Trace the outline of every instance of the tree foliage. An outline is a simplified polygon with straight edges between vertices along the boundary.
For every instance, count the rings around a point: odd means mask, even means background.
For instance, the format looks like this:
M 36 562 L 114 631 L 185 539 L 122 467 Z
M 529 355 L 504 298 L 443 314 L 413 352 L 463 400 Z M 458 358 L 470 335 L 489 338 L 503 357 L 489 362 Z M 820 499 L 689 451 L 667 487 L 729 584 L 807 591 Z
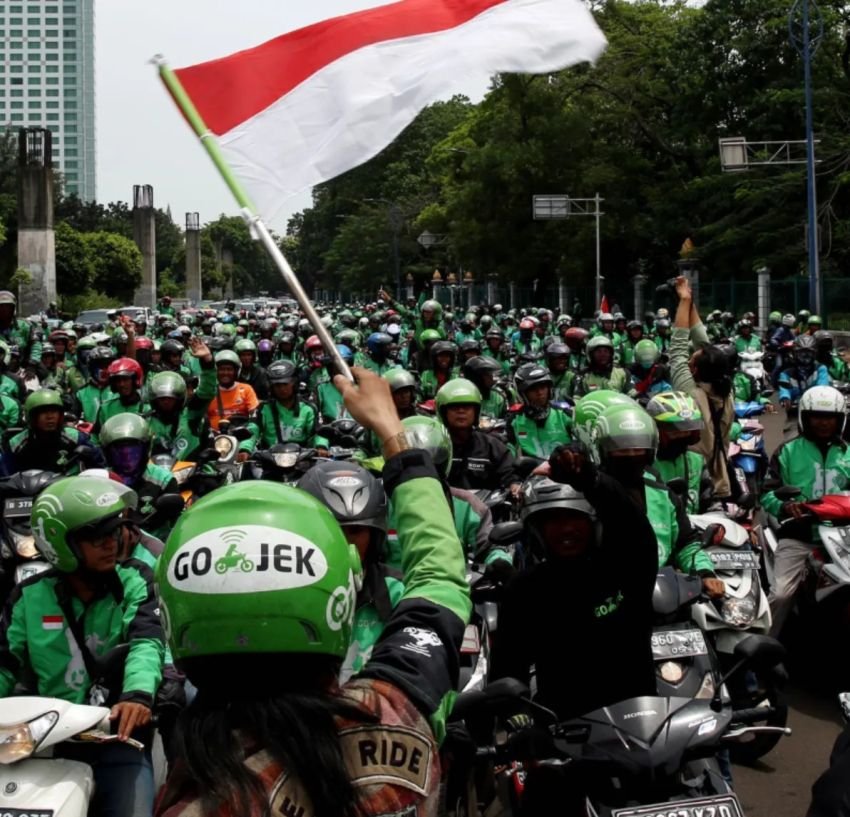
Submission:
M 119 234 L 100 231 L 82 234 L 94 267 L 93 285 L 95 289 L 109 297 L 118 298 L 131 303 L 133 294 L 142 282 L 142 253 L 133 241 Z

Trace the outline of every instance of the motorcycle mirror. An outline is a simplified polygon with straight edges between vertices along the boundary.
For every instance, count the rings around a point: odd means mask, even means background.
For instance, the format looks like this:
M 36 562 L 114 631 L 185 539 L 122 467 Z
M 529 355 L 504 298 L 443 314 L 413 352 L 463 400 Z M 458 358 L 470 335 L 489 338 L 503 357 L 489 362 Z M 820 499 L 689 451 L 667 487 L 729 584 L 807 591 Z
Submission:
M 183 497 L 179 494 L 171 493 L 166 493 L 157 497 L 153 504 L 156 514 L 166 520 L 173 520 L 177 518 L 184 509 L 185 505 Z
M 726 530 L 722 524 L 716 523 L 712 523 L 706 527 L 702 535 L 702 543 L 703 547 L 710 546 L 719 546 L 725 538 Z
M 502 546 L 514 543 L 520 538 L 523 530 L 523 525 L 519 522 L 513 521 L 495 524 L 492 528 L 489 535 L 488 540 L 490 544 Z

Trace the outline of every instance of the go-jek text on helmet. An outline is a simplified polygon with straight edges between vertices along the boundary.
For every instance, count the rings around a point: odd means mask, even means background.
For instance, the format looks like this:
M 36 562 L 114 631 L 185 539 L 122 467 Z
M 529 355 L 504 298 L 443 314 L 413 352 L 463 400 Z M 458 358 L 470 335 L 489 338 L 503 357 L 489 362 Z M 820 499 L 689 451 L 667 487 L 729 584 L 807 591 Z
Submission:
M 658 448 L 659 434 L 656 424 L 646 411 L 639 406 L 625 406 L 620 405 L 607 408 L 597 418 L 593 428 L 592 436 L 600 454 L 604 458 L 617 451 L 638 449 L 645 450 L 653 460 Z

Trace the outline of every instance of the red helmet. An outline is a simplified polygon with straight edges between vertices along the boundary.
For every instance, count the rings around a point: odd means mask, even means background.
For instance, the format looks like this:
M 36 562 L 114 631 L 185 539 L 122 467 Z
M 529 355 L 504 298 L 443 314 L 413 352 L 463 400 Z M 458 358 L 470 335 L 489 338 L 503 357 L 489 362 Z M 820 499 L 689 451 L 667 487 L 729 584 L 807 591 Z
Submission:
M 588 331 L 579 327 L 570 327 L 564 334 L 564 339 L 568 346 L 574 351 L 580 351 L 588 336 Z
M 134 388 L 139 388 L 144 379 L 143 370 L 138 362 L 130 358 L 123 357 L 114 361 L 108 366 L 107 373 L 109 380 L 115 377 L 134 377 Z
M 533 330 L 536 324 L 532 318 L 526 317 L 520 321 L 519 328 L 521 330 Z
M 135 338 L 135 348 L 145 350 L 151 350 L 155 347 L 153 342 L 150 337 L 144 336 L 140 336 Z
M 310 335 L 305 342 L 305 347 L 304 345 L 305 352 L 310 352 L 323 349 L 322 344 L 320 340 L 317 335 Z

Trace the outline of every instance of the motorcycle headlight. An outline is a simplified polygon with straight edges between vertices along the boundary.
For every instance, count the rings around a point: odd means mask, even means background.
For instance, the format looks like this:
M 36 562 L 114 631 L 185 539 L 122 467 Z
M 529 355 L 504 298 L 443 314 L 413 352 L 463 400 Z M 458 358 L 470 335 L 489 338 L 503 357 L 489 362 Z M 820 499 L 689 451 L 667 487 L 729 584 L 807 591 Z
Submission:
M 658 672 L 662 679 L 668 683 L 677 684 L 681 681 L 684 676 L 685 672 L 684 668 L 681 663 L 674 661 L 666 661 L 658 667 Z
M 275 453 L 272 455 L 275 463 L 278 467 L 286 468 L 294 466 L 296 464 L 298 456 L 297 452 L 291 451 L 287 451 L 285 452 Z
M 172 475 L 178 484 L 181 485 L 185 483 L 191 476 L 194 472 L 196 467 L 194 464 L 184 467 L 172 472 Z
M 0 727 L 0 764 L 10 764 L 25 759 L 33 754 L 38 746 L 57 722 L 59 717 L 58 712 L 50 711 L 29 722 Z
M 699 689 L 695 695 L 695 699 L 708 700 L 713 699 L 715 692 L 715 684 L 711 672 L 705 674 Z
M 10 533 L 17 553 L 22 559 L 31 559 L 37 556 L 38 552 L 35 543 L 34 535 L 25 535 L 19 534 L 10 529 Z
M 755 593 L 751 593 L 742 599 L 724 598 L 720 610 L 723 620 L 730 625 L 738 627 L 747 627 L 751 625 L 757 614 L 757 607 Z
M 235 449 L 235 443 L 234 439 L 228 436 L 218 436 L 214 442 L 214 447 L 218 454 L 220 459 L 227 459 Z

